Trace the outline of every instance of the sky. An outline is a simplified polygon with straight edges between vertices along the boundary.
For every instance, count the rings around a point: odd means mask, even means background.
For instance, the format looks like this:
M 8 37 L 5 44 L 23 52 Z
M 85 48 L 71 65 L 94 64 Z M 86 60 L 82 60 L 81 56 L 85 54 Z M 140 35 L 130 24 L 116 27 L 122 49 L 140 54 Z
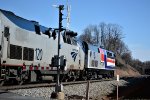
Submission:
M 70 29 L 82 35 L 83 31 L 87 26 L 92 24 L 97 25 L 102 22 L 108 23 L 117 24 L 123 27 L 123 32 L 124 36 L 123 40 L 131 51 L 132 53 L 133 58 L 138 59 L 142 61 L 150 61 L 150 0 L 68 0 L 69 5 L 71 5 L 70 21 Z M 34 20 L 38 22 L 42 25 L 48 27 L 57 28 L 58 26 L 58 8 L 57 8 L 52 5 L 65 5 L 65 9 L 66 8 L 67 0 L 0 0 L 0 9 L 7 10 L 14 12 L 15 14 L 26 19 L 30 20 Z M 66 9 L 62 12 L 64 13 L 64 18 L 66 17 L 67 16 Z M 63 21 L 63 26 L 66 27 L 66 20 L 64 19 Z

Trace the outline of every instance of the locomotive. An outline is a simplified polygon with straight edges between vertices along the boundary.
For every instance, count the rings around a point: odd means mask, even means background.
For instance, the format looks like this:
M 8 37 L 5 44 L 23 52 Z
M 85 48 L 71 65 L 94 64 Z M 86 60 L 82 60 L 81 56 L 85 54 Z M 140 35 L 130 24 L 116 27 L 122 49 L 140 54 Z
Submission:
M 38 22 L 30 20 L 25 19 L 16 15 L 12 12 L 0 9 L 0 85 L 14 80 L 21 84 L 25 82 L 40 82 L 46 80 L 55 80 L 57 75 L 57 67 L 53 65 L 53 59 L 57 54 L 58 42 L 58 38 L 57 29 L 49 28 L 42 26 Z M 61 48 L 60 51 L 60 59 L 62 59 L 60 63 L 65 63 L 65 65 L 61 66 L 60 70 L 61 80 L 66 81 L 70 80 L 71 81 L 81 79 L 99 79 L 103 77 L 113 77 L 115 68 L 115 56 L 113 52 L 104 49 L 96 46 L 91 45 L 83 41 L 77 41 L 76 37 L 77 33 L 70 31 L 61 32 L 60 39 Z

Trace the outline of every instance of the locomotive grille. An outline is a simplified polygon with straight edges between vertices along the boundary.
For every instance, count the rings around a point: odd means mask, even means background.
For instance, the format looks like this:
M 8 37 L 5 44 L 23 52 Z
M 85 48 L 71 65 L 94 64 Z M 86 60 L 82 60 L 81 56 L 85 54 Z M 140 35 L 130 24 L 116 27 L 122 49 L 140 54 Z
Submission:
M 34 49 L 30 48 L 24 47 L 23 54 L 23 60 L 26 60 L 33 61 L 34 55 Z
M 22 58 L 22 47 L 20 46 L 10 44 L 10 59 L 17 59 L 21 60 Z

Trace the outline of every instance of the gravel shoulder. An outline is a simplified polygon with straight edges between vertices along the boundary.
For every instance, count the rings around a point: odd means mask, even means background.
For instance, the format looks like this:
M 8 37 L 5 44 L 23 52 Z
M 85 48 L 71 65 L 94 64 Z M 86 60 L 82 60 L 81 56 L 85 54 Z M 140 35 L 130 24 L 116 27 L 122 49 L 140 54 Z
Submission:
M 114 92 L 112 91 L 115 90 L 117 83 L 117 81 L 115 80 L 113 81 L 106 81 L 100 82 L 90 83 L 89 93 L 89 97 L 92 99 L 98 99 L 98 100 L 102 97 L 110 94 Z M 40 88 L 36 88 L 28 89 L 10 90 L 10 92 L 24 96 L 28 96 L 42 98 L 46 100 L 48 100 L 50 98 L 51 94 L 54 90 L 56 88 L 52 87 L 44 87 Z M 85 98 L 86 94 L 86 90 L 87 84 L 83 83 L 85 84 L 80 84 L 70 85 L 64 86 L 64 92 L 66 96 L 66 100 L 68 98 L 76 97 L 81 98 Z M 119 82 L 119 86 L 125 86 L 127 83 L 128 82 L 124 80 L 120 80 Z

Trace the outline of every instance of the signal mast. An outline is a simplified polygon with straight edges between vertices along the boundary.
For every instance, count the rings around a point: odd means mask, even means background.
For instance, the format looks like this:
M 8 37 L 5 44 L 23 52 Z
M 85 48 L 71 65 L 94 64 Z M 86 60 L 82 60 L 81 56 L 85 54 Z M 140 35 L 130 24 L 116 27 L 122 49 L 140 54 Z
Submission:
M 58 5 L 60 6 L 56 6 L 59 10 L 59 19 L 58 34 L 58 55 L 56 55 L 53 57 L 53 61 L 51 61 L 55 63 L 51 64 L 57 67 L 57 78 L 56 82 L 55 93 L 54 91 L 51 95 L 51 98 L 64 99 L 63 86 L 60 82 L 59 79 L 60 81 L 60 65 L 61 67 L 60 62 L 63 62 L 60 60 L 64 60 L 62 61 L 64 62 L 62 66 L 65 66 L 66 61 L 64 57 L 65 56 L 60 57 L 60 48 L 61 50 L 60 37 L 61 31 L 64 31 L 63 24 L 62 26 L 63 16 L 62 18 L 63 14 L 62 12 L 64 9 L 64 5 Z M 70 18 L 70 10 L 71 6 L 68 5 L 68 0 L 67 1 L 67 16 L 66 20 L 67 18 L 67 23 L 66 30 L 70 31 L 69 30 Z M 61 58 L 63 59 L 60 59 Z

